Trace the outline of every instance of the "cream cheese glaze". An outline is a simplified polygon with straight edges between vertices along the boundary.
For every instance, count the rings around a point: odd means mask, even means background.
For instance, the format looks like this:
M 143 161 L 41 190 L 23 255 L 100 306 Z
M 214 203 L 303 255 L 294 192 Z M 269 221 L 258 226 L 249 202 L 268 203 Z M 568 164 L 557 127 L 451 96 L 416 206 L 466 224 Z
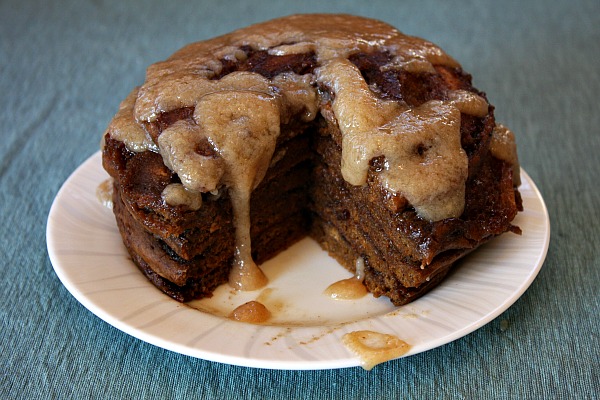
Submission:
M 325 289 L 324 294 L 329 297 L 336 300 L 352 300 L 360 298 L 364 296 L 368 293 L 366 288 L 363 283 L 365 276 L 365 266 L 363 257 L 358 257 L 355 263 L 355 272 L 353 277 L 338 281 L 330 285 Z
M 422 217 L 432 220 L 439 220 L 450 217 L 458 217 L 464 209 L 464 191 L 468 170 L 468 158 L 461 146 L 460 125 L 460 110 L 470 111 L 472 101 L 486 101 L 478 96 L 462 96 L 460 102 L 429 101 L 418 107 L 412 108 L 396 101 L 386 101 L 379 99 L 369 88 L 357 67 L 345 59 L 334 59 L 320 68 L 319 79 L 331 88 L 334 95 L 333 110 L 343 137 L 341 170 L 345 180 L 354 185 L 366 184 L 370 160 L 381 155 L 385 156 L 386 162 L 380 177 L 383 184 L 390 191 L 402 193 Z
M 384 51 L 394 56 L 384 70 L 403 69 L 410 72 L 435 72 L 434 65 L 458 67 L 458 63 L 436 46 L 424 40 L 404 35 L 394 28 L 382 22 L 353 16 L 331 15 L 297 15 L 256 25 L 213 39 L 188 45 L 166 60 L 148 67 L 145 83 L 125 100 L 109 129 L 113 138 L 123 141 L 131 151 L 159 151 L 166 165 L 180 176 L 183 188 L 169 188 L 162 198 L 172 206 L 194 200 L 189 208 L 200 207 L 202 203 L 189 194 L 215 191 L 224 186 L 228 188 L 234 212 L 236 235 L 236 256 L 229 282 L 237 289 L 256 289 L 267 281 L 251 258 L 249 203 L 252 190 L 260 183 L 272 161 L 280 126 L 294 118 L 310 121 L 316 118 L 321 104 L 331 99 L 333 113 L 342 134 L 342 175 L 352 185 L 366 184 L 370 159 L 385 156 L 385 166 L 377 178 L 385 188 L 406 198 L 421 217 L 433 221 L 461 215 L 464 207 L 465 184 L 468 174 L 468 159 L 461 145 L 460 129 L 461 113 L 479 116 L 487 115 L 489 106 L 485 99 L 468 91 L 451 91 L 446 100 L 432 100 L 414 108 L 402 102 L 382 99 L 368 86 L 357 67 L 347 59 L 351 55 L 360 52 Z M 313 53 L 318 67 L 310 74 L 284 73 L 269 79 L 252 72 L 233 72 L 221 76 L 224 60 L 245 60 L 246 54 L 241 47 L 266 51 L 274 56 Z M 194 108 L 193 120 L 179 121 L 166 128 L 154 143 L 143 127 L 157 120 L 161 114 L 184 107 Z M 509 135 L 503 135 L 497 146 L 501 158 L 516 162 L 516 153 L 512 156 Z M 199 155 L 195 148 L 200 141 L 209 141 L 216 155 Z
M 518 159 L 514 133 L 502 124 L 497 124 L 494 128 L 490 148 L 491 153 L 497 158 L 505 161 L 513 165 L 513 184 L 518 187 L 521 183 L 519 163 Z
M 116 114 L 111 121 L 107 130 L 111 133 L 111 137 L 124 143 L 129 150 L 133 152 L 154 151 L 159 151 L 158 147 L 144 129 L 132 116 L 138 93 L 138 88 L 136 88 L 122 101 Z M 101 138 L 104 140 L 104 136 Z
M 358 355 L 361 361 L 361 366 L 366 370 L 370 370 L 378 364 L 403 356 L 411 349 L 410 345 L 396 336 L 368 330 L 349 332 L 342 337 L 342 341 L 347 348 L 357 355 Z

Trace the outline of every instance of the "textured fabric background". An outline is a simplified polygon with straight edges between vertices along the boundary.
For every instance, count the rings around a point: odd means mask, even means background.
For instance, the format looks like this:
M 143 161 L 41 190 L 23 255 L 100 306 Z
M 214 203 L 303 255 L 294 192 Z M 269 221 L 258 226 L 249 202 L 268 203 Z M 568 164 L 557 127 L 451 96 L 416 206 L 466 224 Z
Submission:
M 600 345 L 599 316 L 600 128 L 600 3 L 596 1 L 392 1 L 239 1 L 51 1 L 1 0 L 0 5 L 0 260 L 2 268 L 0 295 L 0 397 L 4 399 L 45 399 L 237 398 L 240 394 L 247 398 L 409 398 L 507 398 L 512 399 L 599 398 Z M 521 163 L 539 187 L 548 206 L 553 232 L 547 259 L 536 281 L 521 299 L 496 320 L 460 340 L 422 354 L 380 365 L 368 373 L 360 368 L 318 371 L 273 371 L 223 365 L 176 354 L 139 341 L 106 324 L 81 306 L 63 287 L 54 272 L 47 255 L 45 233 L 47 215 L 54 196 L 71 171 L 99 148 L 100 136 L 125 95 L 143 80 L 146 66 L 165 58 L 186 43 L 204 39 L 256 22 L 296 12 L 345 12 L 383 19 L 407 33 L 432 40 L 457 59 L 474 77 L 475 86 L 486 92 L 496 108 L 496 117 L 517 132 Z

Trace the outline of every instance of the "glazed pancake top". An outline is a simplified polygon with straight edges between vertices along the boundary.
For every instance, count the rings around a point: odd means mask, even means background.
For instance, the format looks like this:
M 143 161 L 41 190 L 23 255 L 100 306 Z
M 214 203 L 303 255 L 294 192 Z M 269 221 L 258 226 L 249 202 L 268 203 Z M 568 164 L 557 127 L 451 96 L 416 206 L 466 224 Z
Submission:
M 315 119 L 324 104 L 331 104 L 329 112 L 322 113 L 339 127 L 342 138 L 342 177 L 351 185 L 365 185 L 372 158 L 382 157 L 385 161 L 376 178 L 386 190 L 402 195 L 423 219 L 434 221 L 461 216 L 465 203 L 465 186 L 469 171 L 468 158 L 461 145 L 461 113 L 481 118 L 488 114 L 490 106 L 484 98 L 468 90 L 451 90 L 443 97 L 413 107 L 401 100 L 384 98 L 373 85 L 369 85 L 356 65 L 348 59 L 354 54 L 379 52 L 387 54 L 389 61 L 381 70 L 403 70 L 413 73 L 436 73 L 435 66 L 459 67 L 458 63 L 436 46 L 424 40 L 405 35 L 383 22 L 352 16 L 330 15 L 298 15 L 262 23 L 213 39 L 188 45 L 166 60 L 149 67 L 145 83 L 125 99 L 109 130 L 113 138 L 124 142 L 131 151 L 153 151 L 162 154 L 165 165 L 178 174 L 182 184 L 170 184 L 163 193 L 163 200 L 172 205 L 183 204 L 194 210 L 202 207 L 201 193 L 227 188 L 232 201 L 236 234 L 236 254 L 230 280 L 233 286 L 242 289 L 255 289 L 266 282 L 251 258 L 249 203 L 252 190 L 261 182 L 271 162 L 282 124 L 298 119 L 308 122 Z M 298 55 L 309 56 L 310 63 L 288 68 L 272 76 L 241 70 L 228 71 L 228 65 L 243 63 L 250 52 L 265 51 L 270 57 L 283 57 L 293 61 Z M 170 112 L 179 109 L 189 110 L 189 118 L 180 119 L 153 137 L 148 127 Z M 514 138 L 505 133 L 494 145 L 494 152 L 515 163 Z

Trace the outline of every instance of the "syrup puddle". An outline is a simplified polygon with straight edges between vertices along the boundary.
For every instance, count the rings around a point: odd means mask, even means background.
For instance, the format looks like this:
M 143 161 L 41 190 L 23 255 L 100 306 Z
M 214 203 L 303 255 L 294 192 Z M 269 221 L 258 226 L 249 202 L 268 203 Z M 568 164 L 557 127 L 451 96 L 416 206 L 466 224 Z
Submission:
M 212 297 L 190 302 L 186 305 L 220 317 L 229 318 L 233 310 L 247 302 L 254 301 L 261 303 L 271 314 L 271 318 L 260 324 L 272 326 L 316 326 L 321 327 L 353 322 L 384 315 L 396 309 L 387 298 L 374 298 L 370 293 L 354 299 L 335 301 L 323 293 L 330 283 L 344 281 L 348 276 L 348 271 L 321 249 L 317 242 L 309 238 L 305 238 L 270 260 L 262 264 L 261 268 L 269 280 L 268 287 L 252 291 L 242 291 L 236 290 L 225 284 L 217 288 Z M 356 294 L 364 290 L 359 273 L 359 278 L 352 277 L 349 284 L 338 284 L 343 286 L 348 285 L 352 287 L 348 292 Z M 344 291 L 336 290 L 338 294 Z
M 342 338 L 343 344 L 360 358 L 362 367 L 366 370 L 370 370 L 375 366 L 381 363 L 400 357 L 405 354 L 410 350 L 411 346 L 407 343 L 396 336 L 367 330 L 356 331 L 345 334 Z
M 239 306 L 233 310 L 229 317 L 234 320 L 242 322 L 257 324 L 262 324 L 268 321 L 271 317 L 271 312 L 261 303 L 257 301 L 249 301 Z
M 350 278 L 341 280 L 334 283 L 327 287 L 324 294 L 335 300 L 353 300 L 361 298 L 367 295 L 368 292 L 366 288 L 363 284 L 364 278 L 364 259 L 360 257 L 356 260 L 355 267 L 355 275 Z

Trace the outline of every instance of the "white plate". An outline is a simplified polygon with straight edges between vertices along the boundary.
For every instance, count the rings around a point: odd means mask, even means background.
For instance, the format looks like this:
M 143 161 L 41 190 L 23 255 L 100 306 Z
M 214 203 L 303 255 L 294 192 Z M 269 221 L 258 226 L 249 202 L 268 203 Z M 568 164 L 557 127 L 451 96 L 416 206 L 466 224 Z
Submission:
M 321 293 L 328 285 L 350 275 L 309 239 L 305 239 L 262 266 L 270 281 L 266 290 L 251 292 L 235 292 L 226 285 L 219 288 L 213 297 L 187 305 L 178 303 L 157 290 L 135 267 L 122 244 L 112 212 L 96 199 L 96 188 L 108 177 L 101 166 L 100 152 L 91 157 L 70 176 L 57 195 L 49 214 L 47 228 L 48 253 L 57 275 L 74 297 L 93 313 L 111 325 L 139 339 L 172 351 L 208 360 L 242 366 L 284 369 L 322 369 L 361 366 L 360 360 L 342 344 L 341 338 L 347 332 L 366 330 L 395 335 L 413 346 L 405 356 L 413 355 L 448 343 L 472 332 L 498 316 L 520 297 L 538 274 L 547 252 L 550 233 L 548 214 L 542 198 L 529 176 L 523 172 L 521 189 L 525 211 L 519 214 L 514 223 L 522 228 L 524 235 L 505 234 L 485 245 L 464 259 L 441 285 L 422 298 L 406 306 L 395 308 L 384 298 L 376 299 L 369 295 L 357 301 L 332 300 Z M 224 318 L 234 307 L 257 297 L 275 312 L 272 325 L 251 325 Z

